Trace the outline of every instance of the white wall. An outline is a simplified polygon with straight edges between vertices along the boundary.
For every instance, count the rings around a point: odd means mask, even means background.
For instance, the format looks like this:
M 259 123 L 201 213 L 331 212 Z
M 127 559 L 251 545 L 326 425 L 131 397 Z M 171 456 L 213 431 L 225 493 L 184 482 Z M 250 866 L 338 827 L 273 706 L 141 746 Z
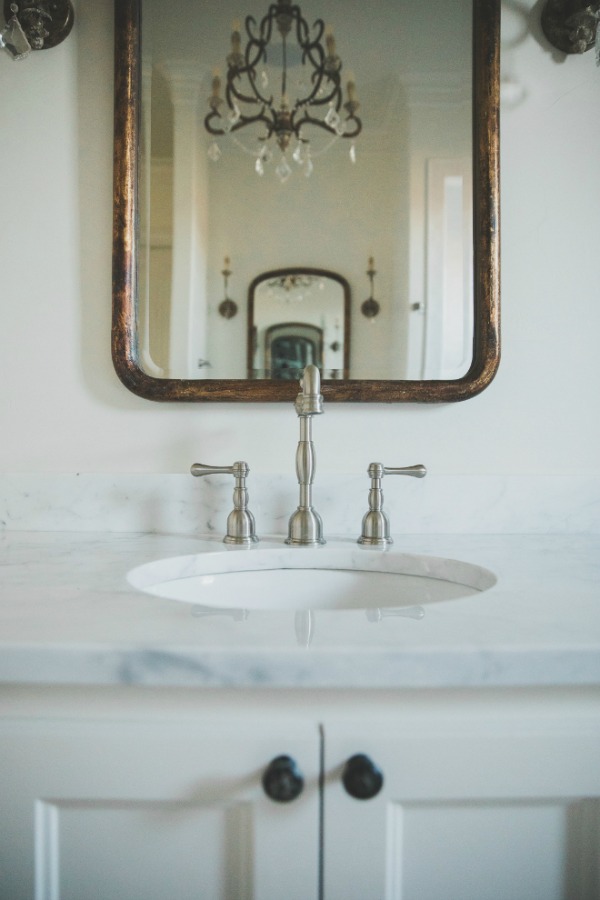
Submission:
M 17 63 L 0 55 L 2 194 L 0 361 L 2 365 L 0 472 L 184 473 L 195 458 L 222 464 L 246 458 L 255 472 L 292 472 L 298 425 L 291 405 L 204 404 L 200 405 L 154 404 L 129 394 L 114 374 L 110 357 L 112 157 L 112 2 L 83 3 L 79 0 L 74 34 L 60 47 Z M 527 93 L 524 103 L 504 112 L 502 125 L 503 359 L 497 378 L 483 394 L 464 403 L 436 406 L 330 405 L 315 426 L 320 474 L 362 471 L 373 457 L 393 466 L 424 461 L 432 473 L 551 474 L 600 474 L 598 245 L 600 212 L 600 168 L 598 164 L 600 75 L 590 54 L 558 63 L 530 32 L 521 43 L 515 26 L 503 56 L 506 73 L 521 83 Z

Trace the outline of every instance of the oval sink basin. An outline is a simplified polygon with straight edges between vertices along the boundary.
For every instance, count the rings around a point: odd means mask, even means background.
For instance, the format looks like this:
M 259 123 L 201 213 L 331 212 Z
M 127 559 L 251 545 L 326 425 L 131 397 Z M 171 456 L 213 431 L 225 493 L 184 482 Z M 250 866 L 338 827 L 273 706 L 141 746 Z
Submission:
M 497 582 L 490 570 L 462 561 L 424 555 L 405 554 L 394 550 L 376 551 L 359 548 L 335 548 L 326 546 L 317 548 L 256 548 L 241 550 L 210 552 L 164 559 L 142 565 L 129 572 L 128 581 L 133 587 L 150 594 L 216 610 L 326 610 L 396 608 L 452 600 L 477 594 L 490 588 Z

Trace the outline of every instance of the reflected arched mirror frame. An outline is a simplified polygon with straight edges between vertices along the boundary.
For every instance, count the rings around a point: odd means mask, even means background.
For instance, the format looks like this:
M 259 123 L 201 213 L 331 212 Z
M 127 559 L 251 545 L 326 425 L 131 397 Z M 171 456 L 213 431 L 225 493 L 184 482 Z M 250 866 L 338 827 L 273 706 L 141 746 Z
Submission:
M 500 0 L 473 0 L 472 54 L 473 76 L 472 84 L 473 294 L 472 351 L 470 368 L 458 378 L 421 380 L 359 379 L 322 379 L 322 391 L 328 401 L 368 402 L 440 402 L 464 400 L 477 394 L 490 383 L 498 367 L 500 355 L 499 328 L 499 40 Z M 112 354 L 117 375 L 129 390 L 145 398 L 158 401 L 293 401 L 297 392 L 297 383 L 285 380 L 244 378 L 193 378 L 157 377 L 144 369 L 140 344 L 138 280 L 139 231 L 139 173 L 141 53 L 141 0 L 115 0 L 115 97 Z
M 252 280 L 248 293 L 247 369 L 249 379 L 299 380 L 305 365 L 311 363 L 320 367 L 322 379 L 339 380 L 347 379 L 350 368 L 351 338 L 350 306 L 351 292 L 349 283 L 341 274 L 327 270 L 308 267 L 292 267 L 262 272 Z

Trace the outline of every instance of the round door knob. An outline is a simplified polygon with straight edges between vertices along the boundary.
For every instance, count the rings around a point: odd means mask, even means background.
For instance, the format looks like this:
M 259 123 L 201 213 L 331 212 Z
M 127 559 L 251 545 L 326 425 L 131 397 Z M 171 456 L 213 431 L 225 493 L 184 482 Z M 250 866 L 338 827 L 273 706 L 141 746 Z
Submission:
M 273 801 L 284 803 L 289 802 L 297 798 L 303 790 L 304 784 L 304 779 L 295 761 L 289 756 L 283 755 L 273 759 L 264 771 L 262 778 L 262 784 L 265 792 Z
M 345 790 L 353 797 L 360 800 L 367 800 L 376 796 L 382 788 L 383 782 L 383 774 L 366 754 L 356 754 L 347 760 L 342 773 L 342 780 Z

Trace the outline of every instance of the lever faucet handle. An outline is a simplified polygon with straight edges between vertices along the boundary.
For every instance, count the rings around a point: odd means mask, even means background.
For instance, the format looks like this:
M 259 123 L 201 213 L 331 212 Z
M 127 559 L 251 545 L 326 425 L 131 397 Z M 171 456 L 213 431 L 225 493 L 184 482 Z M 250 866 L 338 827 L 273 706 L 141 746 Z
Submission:
M 384 547 L 393 543 L 390 533 L 390 526 L 389 519 L 383 508 L 383 493 L 380 480 L 386 475 L 403 475 L 421 478 L 427 474 L 426 467 L 422 464 L 406 467 L 394 468 L 386 467 L 381 463 L 375 462 L 370 464 L 367 471 L 371 480 L 371 484 L 369 492 L 369 510 L 363 517 L 361 534 L 357 542 L 368 546 Z
M 196 477 L 200 477 L 208 475 L 227 474 L 233 475 L 235 479 L 233 498 L 234 507 L 227 518 L 227 531 L 223 541 L 229 544 L 248 544 L 257 542 L 255 523 L 254 517 L 248 508 L 248 502 L 249 496 L 246 487 L 246 478 L 250 470 L 248 464 L 243 461 L 238 461 L 230 466 L 211 466 L 200 463 L 194 463 L 191 467 L 191 474 Z
M 385 467 L 379 463 L 373 463 L 369 465 L 368 473 L 372 479 L 377 477 L 381 478 L 384 475 L 403 475 L 420 478 L 425 477 L 427 470 L 425 466 L 421 464 L 405 467 L 395 468 Z

